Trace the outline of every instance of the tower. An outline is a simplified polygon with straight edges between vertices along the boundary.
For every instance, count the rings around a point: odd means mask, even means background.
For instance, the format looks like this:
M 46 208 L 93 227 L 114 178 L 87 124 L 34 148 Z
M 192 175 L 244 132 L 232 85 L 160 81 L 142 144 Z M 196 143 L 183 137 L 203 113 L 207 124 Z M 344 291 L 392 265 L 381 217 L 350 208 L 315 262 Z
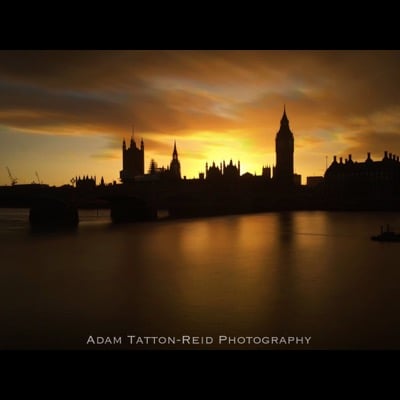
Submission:
M 176 140 L 174 143 L 174 148 L 172 156 L 172 160 L 170 164 L 170 177 L 174 179 L 181 179 L 180 163 L 178 159 L 178 154 L 176 146 Z
M 144 174 L 144 144 L 142 138 L 140 148 L 136 147 L 136 144 L 134 138 L 134 129 L 133 127 L 130 145 L 127 149 L 126 143 L 124 138 L 122 148 L 123 164 L 123 168 L 120 172 L 120 178 L 123 183 L 133 181 L 135 176 L 139 176 Z
M 277 183 L 289 186 L 293 184 L 294 170 L 294 165 L 293 161 L 294 153 L 294 138 L 293 134 L 290 130 L 289 125 L 289 121 L 286 114 L 285 105 L 283 115 L 281 119 L 279 132 L 278 130 L 275 141 L 276 143 L 276 167 L 274 173 L 274 179 Z

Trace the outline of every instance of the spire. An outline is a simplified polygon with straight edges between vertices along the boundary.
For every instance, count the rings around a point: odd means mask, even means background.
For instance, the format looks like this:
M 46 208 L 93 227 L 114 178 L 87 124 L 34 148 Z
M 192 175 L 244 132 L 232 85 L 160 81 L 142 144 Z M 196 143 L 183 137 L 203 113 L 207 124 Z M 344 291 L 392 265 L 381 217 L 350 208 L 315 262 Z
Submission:
M 134 142 L 135 144 L 134 139 L 134 125 L 132 125 L 132 131 L 130 143 L 131 147 L 133 147 Z M 136 143 L 135 146 L 136 148 Z
M 286 113 L 286 108 L 284 103 L 284 108 L 283 115 L 281 119 L 281 126 L 283 123 L 288 124 L 289 121 L 288 120 Z
M 286 112 L 286 105 L 284 105 L 284 108 L 282 117 L 280 123 L 280 128 L 277 134 L 276 140 L 279 137 L 284 138 L 284 137 L 293 139 L 293 134 L 290 130 L 289 123 Z
M 287 185 L 291 185 L 293 181 L 294 168 L 293 164 L 294 144 L 294 136 L 290 129 L 289 125 L 289 121 L 286 114 L 286 104 L 284 104 L 283 114 L 280 123 L 280 128 L 276 135 L 275 143 L 276 157 L 276 164 L 274 174 L 274 179 L 278 182 Z
M 173 159 L 177 159 L 178 157 L 178 155 L 176 145 L 176 139 L 174 142 L 173 158 Z

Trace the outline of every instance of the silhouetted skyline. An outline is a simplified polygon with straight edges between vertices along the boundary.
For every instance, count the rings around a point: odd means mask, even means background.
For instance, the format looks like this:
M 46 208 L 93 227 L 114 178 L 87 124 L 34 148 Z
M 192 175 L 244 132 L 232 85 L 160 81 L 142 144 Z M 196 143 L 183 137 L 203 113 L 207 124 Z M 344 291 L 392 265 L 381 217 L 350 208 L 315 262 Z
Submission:
M 104 177 L 106 182 L 118 181 L 121 168 L 121 141 L 128 136 L 133 123 L 139 139 L 143 137 L 146 146 L 145 165 L 146 171 L 153 158 L 161 165 L 170 165 L 171 142 L 176 139 L 178 144 L 182 175 L 192 178 L 204 170 L 204 163 L 229 159 L 241 160 L 241 173 L 261 174 L 262 165 L 275 165 L 274 139 L 278 128 L 277 119 L 286 103 L 295 137 L 295 172 L 304 176 L 323 175 L 327 156 L 345 157 L 351 153 L 355 159 L 363 159 L 368 151 L 375 160 L 387 149 L 397 151 L 400 147 L 400 95 L 398 90 L 400 51 L 6 51 L 0 53 L 0 109 L 2 123 L 0 127 L 0 157 L 4 167 L 0 169 L 0 184 L 11 184 L 5 166 L 9 167 L 19 183 L 30 183 L 37 180 L 36 170 L 44 183 L 59 185 L 69 183 L 71 178 L 82 173 Z

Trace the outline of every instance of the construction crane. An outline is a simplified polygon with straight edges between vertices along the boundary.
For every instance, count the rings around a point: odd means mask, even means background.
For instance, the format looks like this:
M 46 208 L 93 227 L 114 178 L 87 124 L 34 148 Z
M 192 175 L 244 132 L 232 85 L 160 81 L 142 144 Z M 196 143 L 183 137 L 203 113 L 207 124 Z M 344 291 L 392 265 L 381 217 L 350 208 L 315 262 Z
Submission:
M 41 182 L 37 171 L 35 171 L 35 174 L 37 178 L 39 184 L 41 184 Z
M 13 186 L 17 184 L 17 178 L 14 178 L 11 173 L 10 169 L 7 166 L 6 168 L 8 172 L 9 177 L 11 182 L 12 187 Z

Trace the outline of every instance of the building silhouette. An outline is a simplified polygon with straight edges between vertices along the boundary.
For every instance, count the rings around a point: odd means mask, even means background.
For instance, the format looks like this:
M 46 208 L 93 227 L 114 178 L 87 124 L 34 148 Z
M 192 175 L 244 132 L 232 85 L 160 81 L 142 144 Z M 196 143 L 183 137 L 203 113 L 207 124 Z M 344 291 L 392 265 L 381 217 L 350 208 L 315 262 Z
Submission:
M 294 174 L 294 164 L 293 160 L 294 156 L 294 137 L 289 127 L 289 121 L 287 117 L 285 108 L 281 119 L 279 132 L 278 130 L 275 141 L 276 145 L 276 165 L 274 169 L 274 175 L 273 177 L 276 183 L 287 186 L 291 186 L 293 184 Z
M 324 182 L 324 177 L 322 176 L 308 176 L 306 180 L 306 183 L 307 187 L 312 188 L 316 187 Z
M 96 185 L 96 176 L 90 176 L 90 177 L 87 175 L 82 177 L 78 176 L 73 179 L 73 181 L 75 184 L 76 188 L 82 190 L 95 189 Z
M 366 185 L 373 189 L 376 186 L 398 185 L 400 182 L 400 157 L 386 151 L 385 150 L 383 159 L 379 161 L 373 161 L 369 152 L 364 162 L 359 162 L 353 161 L 351 153 L 345 161 L 341 156 L 338 163 L 336 155 L 333 157 L 333 161 L 326 171 L 324 180 L 327 185 L 336 186 L 343 186 Z
M 135 177 L 144 175 L 144 143 L 142 138 L 140 148 L 137 147 L 132 133 L 130 145 L 127 149 L 126 143 L 124 138 L 123 141 L 122 151 L 123 157 L 123 168 L 120 172 L 120 180 L 124 183 L 135 181 L 134 180 Z
M 240 177 L 240 160 L 237 165 L 233 164 L 232 159 L 231 159 L 228 165 L 225 161 L 221 162 L 219 167 L 213 162 L 210 168 L 206 162 L 206 180 L 216 180 L 220 179 L 227 180 L 234 180 Z
M 271 179 L 271 167 L 269 166 L 265 167 L 264 165 L 262 168 L 262 176 L 267 179 Z
M 300 174 L 293 174 L 293 184 L 296 186 L 301 186 L 301 180 L 302 178 Z
M 150 164 L 147 175 L 156 175 L 161 173 L 165 171 L 165 168 L 163 167 L 159 168 L 156 161 L 153 159 L 151 159 Z
M 174 148 L 172 156 L 172 160 L 170 164 L 169 173 L 169 177 L 172 179 L 177 179 L 177 180 L 181 179 L 181 170 L 180 163 L 178 158 L 178 154 L 176 146 L 176 140 L 174 143 Z
M 247 172 L 242 175 L 240 162 L 205 163 L 205 172 L 200 172 L 198 179 L 181 178 L 181 166 L 175 141 L 172 148 L 172 158 L 166 167 L 159 167 L 153 158 L 145 175 L 144 166 L 144 145 L 143 138 L 137 148 L 133 131 L 128 148 L 124 138 L 122 147 L 123 167 L 120 172 L 121 186 L 115 182 L 105 185 L 103 176 L 97 186 L 96 176 L 75 176 L 71 181 L 72 185 L 64 185 L 59 188 L 51 188 L 47 185 L 16 185 L 11 175 L 12 185 L 0 187 L 0 205 L 9 207 L 18 206 L 30 206 L 31 202 L 40 194 L 45 193 L 88 207 L 111 205 L 120 198 L 128 200 L 132 197 L 139 198 L 141 202 L 163 210 L 170 210 L 172 216 L 210 215 L 278 210 L 307 210 L 316 209 L 339 210 L 400 210 L 400 156 L 385 151 L 382 159 L 372 160 L 370 152 L 362 162 L 353 161 L 351 154 L 345 159 L 334 156 L 331 165 L 327 167 L 324 176 L 307 176 L 307 185 L 301 185 L 301 175 L 294 173 L 294 136 L 289 127 L 289 122 L 285 107 L 280 122 L 280 128 L 275 137 L 276 151 L 276 166 L 263 166 L 261 176 Z
M 169 167 L 160 166 L 159 168 L 157 163 L 153 158 L 150 163 L 147 175 L 142 174 L 135 177 L 135 181 L 143 181 L 166 180 L 181 180 L 181 169 L 176 145 L 176 141 L 175 141 L 172 155 L 172 159 Z

